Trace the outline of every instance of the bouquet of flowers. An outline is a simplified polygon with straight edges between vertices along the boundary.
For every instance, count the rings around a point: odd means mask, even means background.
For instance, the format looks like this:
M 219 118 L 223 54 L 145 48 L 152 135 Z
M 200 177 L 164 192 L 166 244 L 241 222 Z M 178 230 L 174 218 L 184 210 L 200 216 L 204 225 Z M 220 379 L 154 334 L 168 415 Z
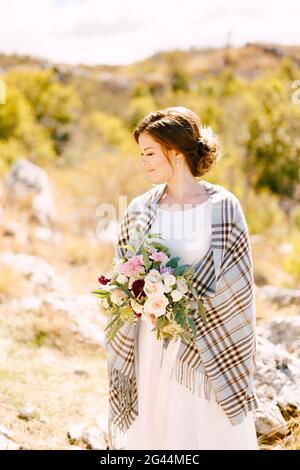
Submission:
M 196 337 L 196 328 L 195 323 L 189 312 L 191 304 L 186 294 L 190 291 L 197 302 L 199 314 L 206 324 L 205 310 L 201 300 L 197 298 L 196 290 L 190 282 L 190 278 L 194 272 L 194 264 L 179 264 L 180 257 L 170 257 L 170 249 L 159 242 L 150 239 L 155 238 L 161 238 L 161 234 L 147 234 L 142 240 L 139 234 L 140 230 L 137 224 L 135 228 L 137 237 L 141 242 L 137 250 L 131 245 L 122 245 L 133 254 L 113 261 L 113 270 L 110 276 L 101 275 L 98 280 L 102 287 L 92 291 L 101 301 L 101 306 L 109 313 L 109 321 L 105 329 L 108 341 L 112 340 L 121 326 L 127 321 L 136 322 L 139 318 L 144 321 L 150 321 L 157 338 L 171 340 L 180 336 L 183 341 L 193 341 Z

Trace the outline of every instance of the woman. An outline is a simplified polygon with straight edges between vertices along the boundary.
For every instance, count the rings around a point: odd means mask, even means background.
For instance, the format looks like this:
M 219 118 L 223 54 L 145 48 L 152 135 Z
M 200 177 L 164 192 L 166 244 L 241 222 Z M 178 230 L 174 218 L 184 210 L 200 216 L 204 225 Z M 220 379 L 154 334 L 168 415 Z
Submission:
M 127 255 L 125 244 L 134 243 L 134 234 L 131 230 L 131 223 L 138 223 L 144 233 L 160 233 L 172 255 L 181 257 L 180 263 L 197 262 L 192 282 L 205 308 L 207 323 L 203 323 L 197 311 L 192 295 L 188 293 L 193 307 L 191 311 L 197 328 L 196 344 L 171 341 L 166 350 L 164 343 L 156 339 L 150 323 L 140 320 L 133 324 L 125 323 L 111 344 L 107 344 L 109 381 L 109 432 L 113 448 L 136 449 L 258 449 L 253 413 L 258 404 L 253 383 L 256 344 L 255 337 L 255 307 L 252 256 L 247 225 L 241 206 L 236 196 L 222 186 L 210 183 L 203 179 L 199 182 L 194 178 L 204 175 L 220 157 L 218 138 L 210 129 L 202 127 L 197 116 L 189 109 L 182 107 L 171 107 L 147 115 L 134 130 L 134 137 L 141 149 L 142 162 L 154 187 L 131 201 L 122 219 L 116 250 L 116 258 Z

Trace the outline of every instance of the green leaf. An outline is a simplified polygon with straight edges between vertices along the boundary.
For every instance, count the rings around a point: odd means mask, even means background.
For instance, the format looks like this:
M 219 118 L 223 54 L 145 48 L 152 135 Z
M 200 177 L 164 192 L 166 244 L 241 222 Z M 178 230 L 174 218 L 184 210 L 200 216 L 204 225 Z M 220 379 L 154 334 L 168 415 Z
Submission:
M 193 266 L 189 265 L 188 270 L 187 268 L 184 274 L 185 276 L 189 278 L 190 277 L 195 273 L 195 268 Z
M 148 236 L 148 238 L 161 238 L 161 233 L 149 233 Z
M 207 324 L 207 320 L 205 308 L 202 301 L 199 298 L 198 301 L 198 310 L 201 318 L 204 324 Z
M 104 294 L 94 294 L 96 298 L 105 299 L 103 298 L 108 298 L 108 296 Z
M 126 288 L 123 288 L 123 291 L 126 292 L 126 293 L 129 297 L 134 299 L 135 298 L 130 289 Z
M 147 250 L 143 247 L 142 250 L 143 257 L 144 261 L 144 264 L 147 271 L 150 268 L 151 264 L 151 263 L 148 256 Z
M 111 281 L 110 285 L 112 285 L 121 286 L 122 284 L 115 280 L 114 280 L 112 281 Z
M 188 305 L 181 303 L 183 302 L 176 302 L 173 306 L 173 311 L 176 322 L 181 326 L 184 327 L 184 324 L 186 320 L 187 306 Z
M 194 261 L 188 266 L 190 267 L 186 270 L 185 274 L 187 277 L 191 277 L 194 273 L 195 274 L 196 269 L 195 266 L 196 265 L 196 261 Z
M 181 257 L 177 257 L 179 256 L 175 257 L 174 257 L 169 260 L 166 264 L 167 268 L 168 267 L 176 268 Z
M 190 289 L 195 299 L 198 301 L 198 294 L 196 289 L 191 283 L 190 285 Z
M 92 293 L 97 294 L 103 294 L 108 295 L 110 292 L 109 291 L 105 289 L 100 289 L 100 288 L 94 291 L 92 291 Z
M 197 330 L 195 322 L 194 322 L 193 318 L 189 317 L 188 318 L 188 322 L 191 328 L 195 339 L 196 339 L 197 335 Z
M 185 264 L 183 265 L 178 266 L 174 269 L 173 274 L 176 275 L 181 276 L 186 270 L 189 266 L 189 264 Z
M 126 248 L 128 250 L 133 252 L 134 254 L 135 252 L 135 250 L 133 246 L 128 244 L 124 244 L 126 245 L 120 245 L 121 248 Z
M 125 321 L 118 317 L 118 319 L 113 326 L 109 331 L 107 334 L 107 337 L 109 341 L 113 340 L 117 333 L 119 329 L 125 322 Z

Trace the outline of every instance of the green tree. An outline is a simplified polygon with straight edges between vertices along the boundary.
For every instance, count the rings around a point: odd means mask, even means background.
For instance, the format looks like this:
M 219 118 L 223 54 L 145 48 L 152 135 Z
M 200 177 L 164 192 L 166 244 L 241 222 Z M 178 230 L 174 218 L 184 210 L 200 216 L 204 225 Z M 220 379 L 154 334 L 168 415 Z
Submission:
M 71 85 L 66 85 L 60 82 L 53 68 L 48 70 L 11 70 L 6 77 L 7 88 L 12 86 L 19 90 L 31 106 L 32 110 L 37 122 L 46 130 L 53 143 L 55 151 L 57 155 L 61 154 L 66 144 L 70 140 L 71 126 L 72 122 L 78 118 L 81 104 L 79 98 Z
M 258 189 L 265 187 L 279 195 L 292 198 L 295 194 L 299 180 L 300 156 L 300 137 L 299 133 L 300 107 L 292 103 L 290 92 L 290 83 L 279 79 L 272 74 L 267 74 L 255 81 L 253 85 L 253 101 L 252 112 L 248 124 L 248 137 L 246 142 L 247 156 L 245 170 L 252 185 Z

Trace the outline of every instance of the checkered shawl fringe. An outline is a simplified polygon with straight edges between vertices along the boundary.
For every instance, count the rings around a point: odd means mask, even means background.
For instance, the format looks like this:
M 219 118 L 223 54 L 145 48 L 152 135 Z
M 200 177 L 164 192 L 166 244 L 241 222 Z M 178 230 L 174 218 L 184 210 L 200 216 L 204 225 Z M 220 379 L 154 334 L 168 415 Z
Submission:
M 201 389 L 204 389 L 205 396 L 209 401 L 213 390 L 215 399 L 233 425 L 239 424 L 248 411 L 255 410 L 259 405 L 254 386 L 253 378 L 256 355 L 256 342 L 255 327 L 256 323 L 252 255 L 247 224 L 239 200 L 233 193 L 221 186 L 202 180 L 198 183 L 203 185 L 210 197 L 212 210 L 212 242 L 207 252 L 196 265 L 196 270 L 192 278 L 192 282 L 205 308 L 208 322 L 204 325 L 196 310 L 192 295 L 189 295 L 192 305 L 190 312 L 196 324 L 197 334 L 195 342 L 187 344 L 182 342 L 176 359 L 175 372 L 176 380 L 201 396 Z M 111 343 L 106 343 L 108 362 L 109 396 L 109 413 L 108 420 L 109 436 L 114 449 L 124 449 L 124 434 L 138 415 L 138 398 L 135 365 L 136 323 L 141 320 L 137 318 L 134 323 L 125 322 Z M 129 204 L 122 218 L 116 248 L 115 257 L 120 258 L 131 253 L 120 246 L 128 243 L 135 244 L 134 232 L 131 231 L 132 223 L 138 223 L 144 234 L 148 233 L 156 214 L 157 203 L 165 190 L 166 183 L 158 185 L 132 200 Z

